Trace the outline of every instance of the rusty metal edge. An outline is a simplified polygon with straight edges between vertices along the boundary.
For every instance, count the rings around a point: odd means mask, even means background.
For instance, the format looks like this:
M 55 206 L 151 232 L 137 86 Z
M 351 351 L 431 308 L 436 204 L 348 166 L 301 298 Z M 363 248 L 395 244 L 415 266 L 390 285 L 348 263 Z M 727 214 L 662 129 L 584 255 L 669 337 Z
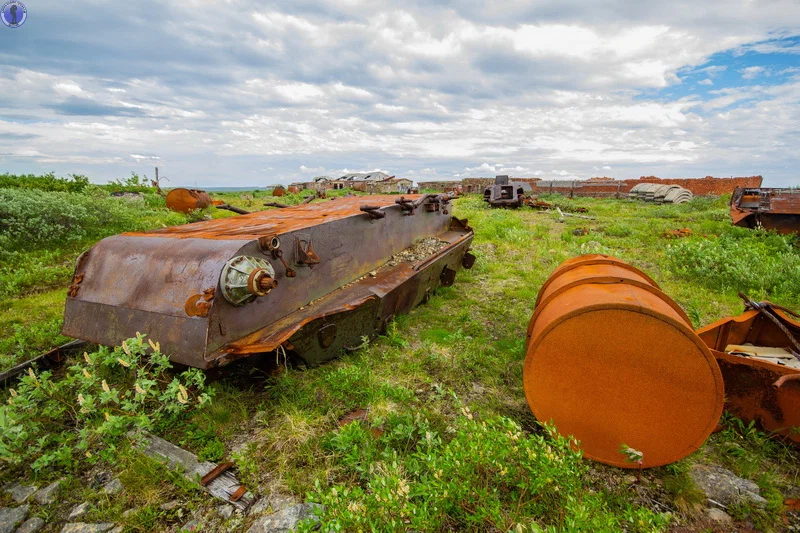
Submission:
M 660 286 L 648 275 L 637 268 L 619 259 L 608 256 L 608 257 L 588 259 L 584 261 L 577 262 L 562 266 L 556 269 L 547 279 L 538 292 L 535 305 L 539 306 L 539 300 L 546 289 L 558 275 L 582 266 L 604 264 L 616 266 L 629 270 L 641 276 L 653 285 L 656 289 L 661 290 Z
M 23 373 L 34 365 L 51 367 L 63 362 L 64 355 L 72 351 L 77 350 L 89 343 L 79 339 L 75 339 L 60 346 L 21 363 L 4 372 L 0 373 L 0 387 L 7 386 L 8 382 Z

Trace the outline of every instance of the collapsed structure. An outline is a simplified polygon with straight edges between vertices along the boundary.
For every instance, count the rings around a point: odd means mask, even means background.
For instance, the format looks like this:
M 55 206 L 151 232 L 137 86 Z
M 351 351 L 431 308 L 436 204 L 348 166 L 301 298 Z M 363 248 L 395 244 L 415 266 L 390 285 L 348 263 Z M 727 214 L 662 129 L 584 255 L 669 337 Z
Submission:
M 784 234 L 800 233 L 800 189 L 786 188 L 737 188 L 732 195 L 730 203 L 730 215 L 734 225 L 752 228 L 762 227 L 768 229 L 772 229 Z
M 125 233 L 104 239 L 78 258 L 66 303 L 63 330 L 64 335 L 105 345 L 117 345 L 141 331 L 148 334 L 174 362 L 205 369 L 220 366 L 249 355 L 280 350 L 314 364 L 361 345 L 363 337 L 373 337 L 393 317 L 425 301 L 439 285 L 451 285 L 460 266 L 471 267 L 475 257 L 467 252 L 474 234 L 465 222 L 448 215 L 450 197 L 442 195 L 416 195 L 407 197 L 383 196 L 342 198 L 138 233 Z M 426 237 L 437 242 L 423 257 L 417 252 L 410 261 L 391 259 Z

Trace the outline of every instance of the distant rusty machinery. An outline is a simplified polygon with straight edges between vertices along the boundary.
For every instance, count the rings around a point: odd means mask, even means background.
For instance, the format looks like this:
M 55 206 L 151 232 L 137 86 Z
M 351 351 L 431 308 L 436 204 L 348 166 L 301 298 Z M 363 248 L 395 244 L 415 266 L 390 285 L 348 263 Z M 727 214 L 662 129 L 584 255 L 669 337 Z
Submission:
M 166 206 L 172 210 L 183 213 L 189 213 L 196 209 L 204 209 L 212 204 L 212 200 L 208 194 L 203 190 L 180 188 L 170 190 L 166 197 Z
M 563 262 L 546 282 L 538 294 L 535 312 L 529 325 L 523 374 L 524 389 L 529 406 L 539 421 L 554 423 L 559 433 L 576 437 L 586 457 L 607 464 L 625 468 L 639 467 L 622 453 L 623 446 L 643 452 L 642 467 L 653 467 L 673 463 L 698 449 L 714 429 L 720 417 L 724 401 L 722 376 L 712 353 L 693 331 L 689 319 L 677 304 L 663 293 L 655 282 L 641 271 L 615 258 L 602 255 L 585 255 Z

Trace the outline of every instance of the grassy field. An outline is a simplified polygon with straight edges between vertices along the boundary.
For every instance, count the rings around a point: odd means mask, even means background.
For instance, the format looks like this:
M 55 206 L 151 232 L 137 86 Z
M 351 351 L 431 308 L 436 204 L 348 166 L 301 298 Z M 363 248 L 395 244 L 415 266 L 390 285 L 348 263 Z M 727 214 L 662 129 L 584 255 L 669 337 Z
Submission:
M 713 531 L 702 517 L 703 500 L 686 474 L 693 463 L 719 464 L 759 484 L 769 504 L 765 510 L 744 506 L 727 510 L 737 521 L 735 529 L 781 530 L 786 527 L 783 497 L 798 497 L 799 453 L 734 420 L 691 457 L 668 467 L 646 470 L 640 483 L 631 483 L 630 472 L 582 461 L 563 439 L 555 438 L 535 421 L 524 399 L 521 378 L 525 332 L 539 287 L 561 261 L 583 253 L 608 253 L 631 263 L 651 275 L 699 327 L 743 309 L 736 291 L 800 310 L 800 251 L 796 242 L 773 234 L 731 227 L 725 198 L 700 198 L 680 206 L 660 206 L 622 200 L 543 198 L 566 208 L 585 206 L 592 221 L 529 210 L 492 210 L 475 195 L 456 200 L 454 213 L 475 228 L 475 268 L 458 273 L 454 287 L 440 289 L 428 303 L 394 320 L 386 334 L 357 352 L 320 367 L 266 369 L 242 363 L 204 387 L 214 398 L 209 404 L 182 411 L 153 430 L 212 461 L 232 457 L 245 484 L 260 494 L 283 492 L 327 505 L 323 530 L 459 531 Z M 0 258 L 0 366 L 4 367 L 63 341 L 57 331 L 74 257 L 101 237 L 125 230 L 188 222 L 197 218 L 167 212 L 156 195 L 146 190 L 140 203 L 113 199 L 102 189 L 93 191 L 95 204 L 117 222 L 88 227 L 77 240 L 43 237 L 33 246 L 6 230 L 7 251 Z M 0 481 L 20 476 L 38 481 L 67 476 L 72 502 L 93 501 L 92 520 L 117 520 L 124 509 L 137 510 L 122 521 L 130 531 L 175 530 L 190 513 L 210 517 L 215 503 L 134 451 L 120 438 L 112 452 L 33 470 L 26 464 L 7 464 L 0 472 Z M 126 490 L 117 497 L 100 495 L 86 486 L 87 473 L 105 468 L 119 473 Z M 266 193 L 213 193 L 213 197 L 247 209 L 259 209 Z M 209 528 L 246 530 L 247 518 L 235 516 L 225 524 L 208 517 Z M 340 427 L 340 418 L 362 409 L 365 421 Z M 669 240 L 664 231 L 691 228 L 692 237 Z M 179 498 L 182 512 L 159 510 L 159 503 Z M 56 192 L 49 202 L 62 202 L 87 192 Z M 64 513 L 61 506 L 41 511 L 53 520 Z M 216 210 L 210 216 L 233 216 Z

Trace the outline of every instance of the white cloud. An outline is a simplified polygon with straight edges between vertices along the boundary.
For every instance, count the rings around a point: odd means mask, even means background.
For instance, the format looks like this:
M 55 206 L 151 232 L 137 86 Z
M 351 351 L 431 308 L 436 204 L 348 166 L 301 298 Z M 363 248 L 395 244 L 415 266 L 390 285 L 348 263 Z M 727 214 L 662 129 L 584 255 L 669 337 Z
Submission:
M 104 178 L 128 174 L 130 164 L 150 165 L 157 156 L 175 181 L 182 175 L 209 185 L 228 178 L 261 185 L 266 167 L 271 179 L 290 179 L 308 174 L 340 172 L 332 169 L 385 167 L 392 174 L 442 177 L 464 174 L 558 177 L 585 176 L 599 169 L 613 175 L 674 173 L 685 174 L 768 172 L 761 164 L 790 180 L 799 153 L 795 131 L 800 112 L 800 81 L 794 66 L 772 73 L 762 66 L 741 69 L 742 80 L 758 79 L 761 85 L 739 84 L 719 75 L 726 65 L 704 66 L 715 53 L 793 53 L 796 46 L 779 38 L 800 34 L 800 7 L 792 0 L 755 4 L 729 0 L 714 5 L 678 0 L 669 5 L 636 3 L 626 0 L 527 2 L 441 4 L 322 0 L 265 7 L 247 0 L 237 0 L 236 9 L 216 10 L 191 4 L 165 4 L 167 24 L 142 30 L 133 13 L 144 9 L 123 4 L 97 4 L 105 32 L 70 32 L 59 26 L 31 28 L 36 42 L 71 40 L 71 50 L 28 47 L 22 69 L 11 67 L 0 73 L 0 92 L 15 95 L 14 106 L 0 103 L 0 137 L 14 141 L 0 158 L 6 169 L 78 171 Z M 686 76 L 716 90 L 693 95 L 694 83 L 680 80 Z M 70 11 L 63 5 L 51 4 L 53 17 Z M 81 48 L 106 50 L 104 54 L 77 53 Z
M 747 80 L 751 80 L 765 73 L 765 68 L 761 66 L 750 66 L 738 71 L 741 73 L 743 79 Z

